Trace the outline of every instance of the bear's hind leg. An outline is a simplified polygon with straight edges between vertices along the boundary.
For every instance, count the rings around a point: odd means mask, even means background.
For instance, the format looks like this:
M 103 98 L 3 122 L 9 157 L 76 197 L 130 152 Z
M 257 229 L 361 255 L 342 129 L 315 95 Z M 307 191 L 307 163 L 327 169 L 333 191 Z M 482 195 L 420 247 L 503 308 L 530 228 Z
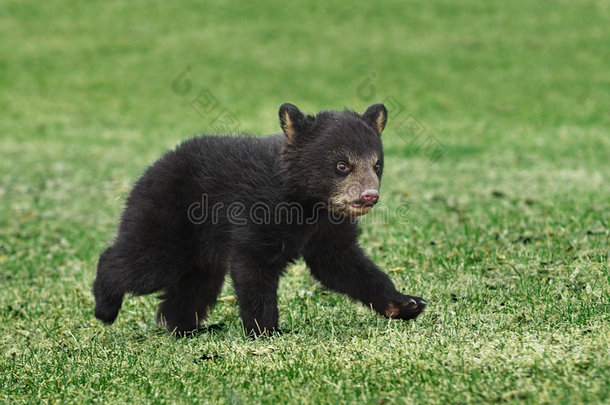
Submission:
M 200 322 L 204 320 L 210 310 L 214 305 L 221 290 L 226 272 L 221 266 L 193 266 L 190 272 L 186 274 L 179 280 L 166 288 L 161 298 L 163 300 L 160 304 L 157 318 L 169 331 L 175 333 L 179 336 L 183 336 L 198 330 Z
M 97 269 L 97 275 L 93 287 L 93 291 L 95 298 L 95 316 L 105 323 L 112 324 L 115 320 L 121 307 L 125 292 L 121 286 L 117 271 L 121 265 L 120 261 L 113 255 L 113 247 L 108 247 L 100 256 Z
M 154 251 L 150 248 L 140 249 L 119 242 L 104 251 L 100 256 L 96 279 L 93 286 L 93 291 L 95 298 L 95 316 L 105 323 L 110 324 L 114 322 L 122 305 L 124 294 L 144 295 L 161 290 L 172 276 L 179 273 L 179 269 L 184 267 L 179 263 L 167 263 L 167 253 L 160 251 Z

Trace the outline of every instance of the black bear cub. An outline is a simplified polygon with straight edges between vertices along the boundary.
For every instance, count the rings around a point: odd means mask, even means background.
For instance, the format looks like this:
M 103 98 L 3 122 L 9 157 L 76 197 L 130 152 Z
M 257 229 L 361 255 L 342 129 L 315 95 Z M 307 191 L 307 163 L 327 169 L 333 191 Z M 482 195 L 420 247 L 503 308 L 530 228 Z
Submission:
M 357 217 L 366 214 L 377 203 L 384 162 L 381 135 L 386 123 L 387 109 L 381 104 L 372 105 L 365 113 L 323 111 L 314 116 L 303 114 L 295 105 L 285 104 L 280 107 L 279 116 L 283 134 L 265 137 L 205 136 L 190 139 L 164 155 L 143 174 L 128 197 L 115 243 L 100 254 L 94 288 L 96 318 L 111 324 L 116 318 L 126 293 L 140 295 L 161 292 L 157 319 L 171 331 L 180 335 L 196 331 L 217 299 L 227 272 L 231 273 L 245 331 L 253 335 L 268 334 L 278 330 L 277 292 L 279 280 L 287 264 L 302 256 L 314 277 L 330 289 L 347 295 L 386 317 L 404 319 L 416 318 L 427 305 L 423 299 L 398 292 L 389 278 L 363 252 L 357 242 Z

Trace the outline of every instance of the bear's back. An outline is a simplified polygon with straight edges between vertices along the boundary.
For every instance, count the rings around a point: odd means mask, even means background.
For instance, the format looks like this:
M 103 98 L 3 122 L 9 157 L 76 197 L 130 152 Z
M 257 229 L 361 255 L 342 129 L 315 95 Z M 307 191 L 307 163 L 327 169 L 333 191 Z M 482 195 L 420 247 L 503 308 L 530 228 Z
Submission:
M 284 135 L 262 137 L 232 136 L 200 136 L 187 140 L 171 151 L 167 152 L 144 172 L 135 184 L 127 200 L 119 235 L 151 245 L 161 245 L 159 241 L 171 239 L 178 250 L 204 236 L 202 232 L 207 233 L 206 239 L 229 240 L 233 225 L 226 218 L 228 207 L 237 202 L 245 207 L 243 214 L 254 204 L 276 205 L 283 198 L 279 165 L 279 157 Z
M 279 157 L 284 135 L 275 135 L 263 137 L 243 136 L 204 136 L 194 138 L 183 143 L 176 149 L 174 158 L 183 163 L 181 178 L 192 178 L 194 183 L 191 188 L 198 189 L 205 193 L 214 194 L 218 200 L 227 203 L 248 199 L 247 196 L 262 198 L 261 191 L 273 186 L 277 187 L 279 178 Z
M 203 172 L 215 172 L 219 170 L 224 173 L 228 169 L 233 172 L 241 170 L 274 170 L 278 161 L 281 147 L 284 139 L 284 135 L 277 135 L 261 137 L 251 136 L 217 136 L 200 136 L 187 140 L 177 147 L 174 152 L 180 160 L 194 164 Z
M 157 218 L 182 214 L 191 204 L 205 200 L 209 204 L 222 204 L 227 205 L 238 202 L 248 206 L 256 202 L 274 203 L 281 199 L 281 177 L 279 167 L 279 156 L 284 137 L 282 134 L 262 137 L 236 136 L 200 136 L 187 140 L 171 151 L 167 152 L 151 166 L 144 173 L 136 183 L 127 201 L 127 209 L 136 208 L 142 214 L 147 214 Z

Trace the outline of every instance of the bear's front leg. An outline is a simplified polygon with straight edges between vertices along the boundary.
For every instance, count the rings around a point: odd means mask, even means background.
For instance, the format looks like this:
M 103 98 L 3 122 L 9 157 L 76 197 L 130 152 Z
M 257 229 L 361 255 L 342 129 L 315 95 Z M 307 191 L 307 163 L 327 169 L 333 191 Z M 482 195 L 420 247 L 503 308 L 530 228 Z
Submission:
M 403 294 L 397 291 L 389 277 L 381 271 L 358 249 L 348 249 L 350 250 L 329 257 L 326 261 L 312 260 L 306 260 L 312 274 L 326 287 L 335 291 L 345 294 L 371 308 L 380 314 L 387 317 L 406 320 L 416 318 L 428 304 L 425 300 L 419 297 Z
M 241 255 L 238 257 L 234 257 L 231 263 L 231 274 L 240 309 L 240 314 L 246 334 L 252 336 L 269 335 L 274 332 L 279 332 L 278 324 L 279 320 L 277 301 L 277 292 L 281 270 L 280 266 L 270 266 L 253 258 Z
M 329 289 L 345 294 L 371 308 L 380 314 L 387 317 L 407 320 L 417 317 L 428 304 L 423 298 L 403 294 L 398 291 L 388 276 L 380 270 L 364 253 L 357 243 L 355 226 L 341 224 L 334 227 L 328 228 L 311 238 L 305 251 L 304 258 L 313 276 Z

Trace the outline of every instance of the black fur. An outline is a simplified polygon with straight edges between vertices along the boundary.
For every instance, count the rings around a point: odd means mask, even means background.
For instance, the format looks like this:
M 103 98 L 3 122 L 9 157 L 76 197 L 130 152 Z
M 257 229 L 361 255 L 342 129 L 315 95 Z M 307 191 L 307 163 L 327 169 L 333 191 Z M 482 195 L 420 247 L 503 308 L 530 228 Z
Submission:
M 399 293 L 388 277 L 367 258 L 357 244 L 357 223 L 351 216 L 335 212 L 328 203 L 330 194 L 345 186 L 347 177 L 337 173 L 337 161 L 376 153 L 380 165 L 374 179 L 378 183 L 382 173 L 383 159 L 379 122 L 385 124 L 387 112 L 383 105 L 374 105 L 362 116 L 352 112 L 322 112 L 314 116 L 304 115 L 294 105 L 284 104 L 279 110 L 280 122 L 286 134 L 266 137 L 207 136 L 192 138 L 164 155 L 144 173 L 135 185 L 127 201 L 115 243 L 101 254 L 93 290 L 96 302 L 95 316 L 107 323 L 115 322 L 125 293 L 138 295 L 162 292 L 157 318 L 172 331 L 181 334 L 196 330 L 216 301 L 227 272 L 231 272 L 245 330 L 256 335 L 278 330 L 277 290 L 279 279 L 287 264 L 300 256 L 304 258 L 314 277 L 329 288 L 349 296 L 385 316 L 403 319 L 415 318 L 426 305 L 424 300 Z

